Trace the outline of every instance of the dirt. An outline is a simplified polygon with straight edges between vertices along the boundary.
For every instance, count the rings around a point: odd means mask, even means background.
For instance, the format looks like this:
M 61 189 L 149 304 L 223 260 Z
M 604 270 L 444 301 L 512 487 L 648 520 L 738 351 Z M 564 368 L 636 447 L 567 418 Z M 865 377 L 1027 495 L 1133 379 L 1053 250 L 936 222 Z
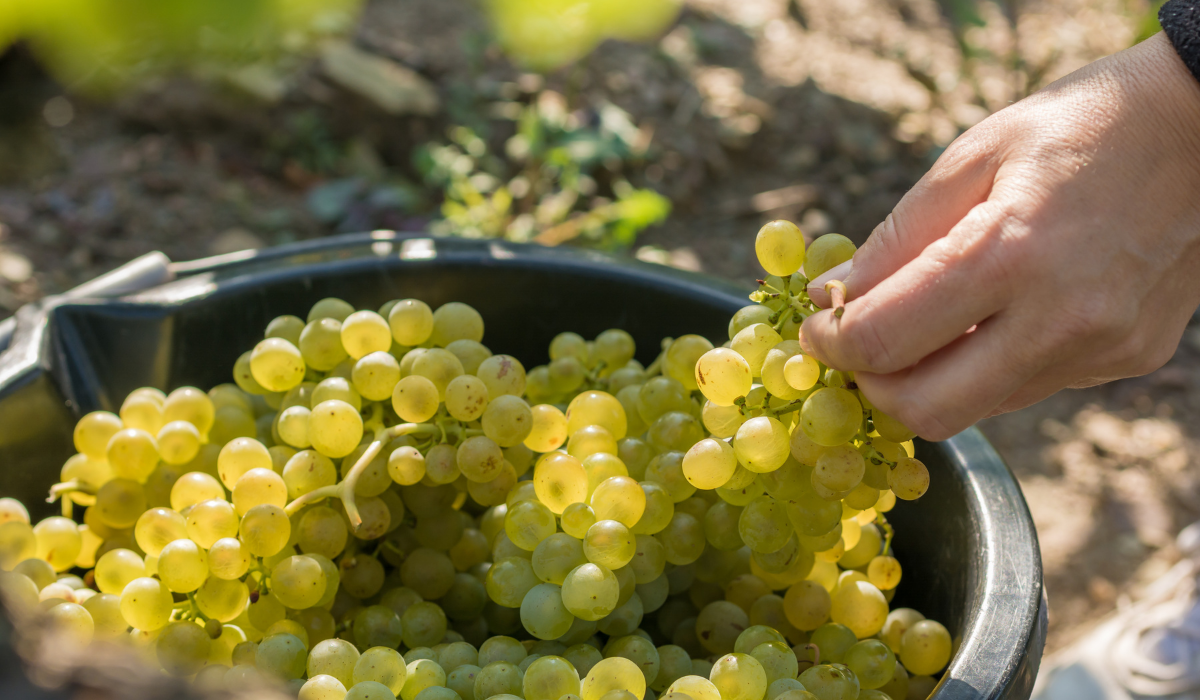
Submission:
M 422 230 L 436 213 L 436 200 L 386 204 L 353 202 L 331 216 L 310 200 L 319 185 L 356 176 L 403 194 L 415 190 L 412 151 L 454 123 L 478 119 L 488 100 L 553 88 L 581 110 L 609 100 L 629 112 L 651 141 L 646 162 L 634 170 L 633 185 L 656 187 L 674 202 L 671 220 L 642 234 L 631 255 L 741 280 L 759 275 L 750 241 L 762 220 L 792 218 L 811 236 L 837 230 L 861 242 L 958 133 L 1018 98 L 1081 65 L 1131 45 L 1147 7 L 1139 0 L 1045 0 L 977 5 L 981 27 L 962 21 L 963 0 L 872 0 L 689 0 L 681 18 L 662 39 L 647 46 L 607 42 L 577 67 L 542 78 L 515 69 L 489 40 L 485 21 L 467 0 L 377 0 L 369 4 L 354 37 L 358 46 L 416 71 L 436 86 L 443 107 L 436 116 L 393 116 L 333 83 L 310 63 L 290 72 L 282 98 L 265 102 L 225 84 L 176 78 L 106 99 L 66 92 L 46 76 L 24 46 L 0 58 L 0 311 L 70 288 L 147 251 L 164 250 L 175 261 L 371 227 Z M 1052 616 L 1048 652 L 1076 639 L 1174 560 L 1173 535 L 1200 515 L 1199 473 L 1200 339 L 1188 338 L 1169 365 L 1149 376 L 1057 395 L 1039 405 L 980 425 L 1022 481 L 1041 539 Z

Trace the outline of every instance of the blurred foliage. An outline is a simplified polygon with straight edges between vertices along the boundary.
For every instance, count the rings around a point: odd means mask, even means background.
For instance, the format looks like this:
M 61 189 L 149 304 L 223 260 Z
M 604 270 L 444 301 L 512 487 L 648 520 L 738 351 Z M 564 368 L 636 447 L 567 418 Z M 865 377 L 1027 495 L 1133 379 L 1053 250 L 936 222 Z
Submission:
M 585 55 L 603 40 L 609 38 L 636 41 L 643 41 L 655 38 L 675 20 L 682 8 L 682 0 L 486 0 L 500 44 L 513 59 L 528 68 L 539 71 L 547 71 L 560 67 Z
M 1135 38 L 1135 44 L 1147 39 L 1162 30 L 1158 17 L 1159 11 L 1166 0 L 1155 0 L 1148 5 L 1143 13 L 1138 16 L 1137 27 L 1137 32 Z
M 554 245 L 578 238 L 590 245 L 608 249 L 628 247 L 643 228 L 663 221 L 672 209 L 669 200 L 651 189 L 635 189 L 620 175 L 626 163 L 640 163 L 649 141 L 622 109 L 607 103 L 588 114 L 588 124 L 566 109 L 565 100 L 555 92 L 544 91 L 531 103 L 503 102 L 492 104 L 493 115 L 515 122 L 515 133 L 505 142 L 503 157 L 490 151 L 486 140 L 470 127 L 456 126 L 449 130 L 449 143 L 428 146 L 419 151 L 415 162 L 427 186 L 444 191 L 441 220 L 433 223 L 434 233 L 475 238 L 501 238 Z M 609 197 L 601 193 L 603 180 L 608 182 Z
M 96 90 L 111 89 L 186 64 L 242 65 L 261 57 L 298 52 L 324 37 L 350 30 L 363 0 L 0 0 L 0 50 L 16 41 L 26 40 L 59 81 L 72 88 Z

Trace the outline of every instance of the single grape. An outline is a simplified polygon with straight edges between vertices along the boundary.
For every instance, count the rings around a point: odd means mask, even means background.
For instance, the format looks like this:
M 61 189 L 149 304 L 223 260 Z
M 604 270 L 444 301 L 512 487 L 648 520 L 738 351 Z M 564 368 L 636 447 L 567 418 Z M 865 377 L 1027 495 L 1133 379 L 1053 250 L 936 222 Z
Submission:
M 917 675 L 931 675 L 942 670 L 951 659 L 952 643 L 949 633 L 944 626 L 934 620 L 921 620 L 911 625 L 903 634 L 901 639 L 900 660 L 908 672 Z
M 733 406 L 734 400 L 749 393 L 751 387 L 753 374 L 750 366 L 740 354 L 729 348 L 714 348 L 700 357 L 696 364 L 695 374 L 698 387 L 707 399 L 720 406 Z

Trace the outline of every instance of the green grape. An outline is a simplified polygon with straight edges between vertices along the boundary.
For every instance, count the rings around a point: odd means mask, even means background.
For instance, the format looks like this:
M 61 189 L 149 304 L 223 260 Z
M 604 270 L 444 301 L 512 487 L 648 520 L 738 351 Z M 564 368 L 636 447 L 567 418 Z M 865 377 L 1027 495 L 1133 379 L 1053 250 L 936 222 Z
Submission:
M 119 595 L 130 582 L 147 575 L 142 558 L 132 551 L 125 549 L 114 549 L 107 552 L 98 559 L 94 572 L 94 576 L 97 587 L 103 593 Z
M 213 577 L 209 577 L 195 593 L 196 604 L 205 615 L 223 622 L 232 622 L 245 609 L 249 594 L 247 586 L 239 580 L 226 580 Z
M 850 491 L 860 483 L 865 472 L 865 461 L 860 453 L 850 445 L 839 445 L 828 449 L 819 457 L 811 478 L 814 485 L 819 485 L 836 492 Z
M 344 300 L 332 297 L 328 297 L 320 300 L 311 307 L 306 320 L 309 322 L 323 318 L 332 318 L 340 322 L 347 318 L 355 311 L 354 307 Z
M 727 348 L 714 348 L 700 357 L 696 364 L 695 374 L 698 387 L 708 400 L 719 406 L 732 406 L 735 399 L 746 396 L 751 388 L 753 375 L 749 364 L 739 353 Z
M 434 324 L 433 313 L 428 305 L 422 301 L 414 299 L 399 300 L 392 306 L 387 315 L 388 322 L 393 339 L 400 345 L 412 347 L 420 345 L 427 341 L 432 333 Z
M 12 568 L 12 573 L 24 575 L 34 582 L 39 591 L 54 583 L 56 579 L 56 572 L 50 564 L 39 558 L 30 558 L 20 562 Z
M 559 452 L 552 452 L 540 458 L 535 466 L 533 480 L 538 498 L 553 514 L 562 514 L 567 507 L 573 503 L 584 503 L 587 498 L 587 474 L 580 461 L 567 454 Z
M 902 636 L 912 625 L 926 619 L 924 615 L 917 611 L 910 608 L 896 608 L 889 613 L 884 625 L 880 632 L 879 637 L 894 653 L 899 654 L 902 644 Z
M 415 359 L 411 368 L 411 376 L 419 376 L 429 379 L 436 387 L 439 401 L 444 400 L 446 388 L 453 379 L 464 374 L 462 364 L 454 354 L 441 348 L 432 348 L 423 353 Z
M 807 692 L 799 681 L 793 678 L 781 678 L 769 684 L 765 696 L 765 700 L 777 700 L 782 697 L 785 700 L 819 700 L 813 695 Z
M 690 410 L 690 400 L 688 389 L 679 381 L 670 377 L 661 376 L 650 379 L 644 383 L 639 391 L 636 402 L 638 413 L 642 421 L 647 425 L 652 424 L 663 415 L 673 411 L 686 412 Z
M 583 460 L 594 454 L 605 453 L 615 456 L 618 448 L 616 440 L 608 430 L 599 425 L 593 425 L 581 428 L 572 433 L 567 445 L 567 452 L 576 459 Z
M 725 654 L 715 662 L 710 673 L 710 680 L 720 693 L 723 700 L 759 700 L 765 695 L 768 684 L 768 677 L 761 664 L 751 655 L 740 653 Z
M 213 643 L 202 626 L 190 621 L 176 621 L 166 626 L 156 640 L 157 661 L 168 674 L 180 677 L 192 676 L 203 667 L 207 661 Z
M 139 630 L 151 632 L 161 629 L 167 624 L 173 611 L 174 601 L 168 588 L 159 580 L 142 576 L 129 582 L 120 593 L 120 611 L 122 616 L 129 625 Z
M 640 382 L 642 378 L 639 375 L 639 383 L 623 386 L 618 390 L 614 388 L 613 383 L 610 379 L 610 387 L 616 391 L 615 396 L 625 412 L 626 418 L 627 435 L 639 435 L 645 432 L 647 425 L 643 419 L 638 408 L 638 398 L 644 385 Z M 619 370 L 611 379 L 619 379 L 622 372 L 635 370 Z M 642 373 L 637 370 L 638 375 Z
M 565 357 L 574 357 L 582 362 L 587 360 L 588 352 L 586 341 L 578 334 L 571 332 L 563 332 L 558 334 L 551 340 L 548 351 L 549 357 L 553 360 Z
M 261 557 L 270 557 L 280 552 L 287 544 L 291 535 L 291 525 L 287 515 L 282 508 L 271 505 L 259 505 L 246 512 L 241 521 L 239 531 L 241 539 L 251 554 Z
M 665 529 L 670 522 L 674 514 L 675 506 L 667 492 L 660 484 L 651 482 L 640 482 L 640 486 L 646 499 L 646 504 L 642 516 L 631 528 L 631 532 L 638 534 L 655 534 Z
M 519 696 L 523 691 L 521 672 L 517 666 L 506 661 L 494 661 L 485 665 L 476 675 L 473 689 L 475 698 L 491 698 L 508 695 Z
M 909 695 L 910 679 L 906 670 L 901 664 L 897 662 L 893 678 L 877 691 L 884 693 L 888 700 L 895 698 L 907 699 Z M 927 698 L 937 681 L 927 676 L 919 676 L 912 680 L 923 679 L 917 683 L 924 683 L 925 693 L 919 696 Z M 876 700 L 884 700 L 882 697 Z
M 591 495 L 590 502 L 597 519 L 601 521 L 610 520 L 619 522 L 627 527 L 631 527 L 641 519 L 646 507 L 646 496 L 637 481 L 625 476 L 613 476 L 602 481 Z
M 734 603 L 722 600 L 717 600 L 706 604 L 696 617 L 695 629 L 703 648 L 714 654 L 726 654 L 733 651 L 738 637 L 749 625 L 748 615 L 743 609 Z
M 526 373 L 522 364 L 514 357 L 507 355 L 492 355 L 480 363 L 475 373 L 486 387 L 488 396 L 493 398 L 505 395 L 522 396 L 525 390 L 526 380 Z
M 269 392 L 286 392 L 303 381 L 306 369 L 304 360 L 299 349 L 289 341 L 281 338 L 266 338 L 255 345 L 250 358 L 250 370 L 256 382 Z
M 797 657 L 785 641 L 773 641 L 758 645 L 749 654 L 760 663 L 766 674 L 768 684 L 780 679 L 795 679 L 799 672 Z
M 696 700 L 722 700 L 720 692 L 712 682 L 706 676 L 692 675 L 685 675 L 673 682 L 668 688 L 665 696 L 673 694 L 681 694 Z
M 279 415 L 276 426 L 279 436 L 284 442 L 293 447 L 303 449 L 312 446 L 308 435 L 311 412 L 307 406 L 291 406 L 282 411 Z
M 473 436 L 463 441 L 456 450 L 456 464 L 461 473 L 469 479 L 476 482 L 485 483 L 497 477 L 502 470 L 504 459 L 503 453 L 498 445 L 486 436 Z
M 882 591 L 892 590 L 899 584 L 902 571 L 898 560 L 890 556 L 885 555 L 875 557 L 870 561 L 867 574 L 870 582 Z
M 494 636 L 485 641 L 480 647 L 478 655 L 479 663 L 485 667 L 490 664 L 499 661 L 507 662 L 514 665 L 518 665 L 527 657 L 528 653 L 524 645 L 516 639 L 506 636 Z
M 734 651 L 740 653 L 750 653 L 761 644 L 772 642 L 786 643 L 785 636 L 775 629 L 760 625 L 752 625 L 739 633 L 734 644 Z M 733 587 L 738 579 L 734 579 L 727 590 L 727 598 L 729 597 Z M 745 610 L 749 607 L 735 600 L 729 600 Z M 740 579 L 757 579 L 752 575 L 746 575 Z M 770 593 L 761 593 L 760 597 Z M 757 581 L 760 586 L 763 582 Z
M 282 508 L 287 502 L 288 498 L 287 487 L 282 477 L 272 469 L 256 468 L 247 472 L 240 477 L 232 490 L 232 501 L 238 514 L 243 515 L 251 508 L 261 505 L 272 505 Z
M 879 589 L 864 580 L 839 585 L 833 592 L 831 597 L 832 601 L 830 616 L 833 621 L 848 627 L 861 639 L 874 635 L 881 630 L 888 614 L 887 600 Z
M 684 473 L 683 464 L 685 453 L 678 451 L 669 451 L 654 457 L 646 468 L 645 473 L 645 480 L 659 484 L 666 492 L 673 503 L 679 503 L 691 497 L 696 491 L 696 487 L 689 482 Z
M 842 508 L 839 502 L 826 501 L 813 494 L 808 494 L 788 504 L 787 509 L 789 518 L 799 534 L 803 536 L 818 537 L 825 534 L 838 527 L 842 513 Z
M 445 616 L 457 622 L 467 622 L 472 621 L 479 617 L 488 602 L 488 597 L 484 583 L 474 576 L 467 573 L 459 573 L 454 576 L 454 581 L 450 589 L 439 602 L 441 609 L 445 612 Z
M 745 421 L 738 429 L 733 445 L 738 462 L 747 469 L 756 473 L 767 473 L 780 468 L 788 459 L 790 452 L 790 441 L 787 429 L 776 418 L 765 416 L 758 416 Z
M 692 665 L 690 656 L 686 650 L 676 645 L 664 645 L 657 648 L 659 660 L 659 671 L 655 678 L 650 684 L 651 689 L 660 693 L 667 690 L 674 682 L 683 677 L 691 674 Z
M 473 528 L 466 528 L 460 538 L 450 550 L 449 555 L 457 571 L 465 571 L 488 560 L 489 550 L 487 538 L 480 530 Z
M 815 467 L 817 461 L 822 454 L 830 448 L 815 443 L 808 435 L 801 426 L 797 426 L 792 432 L 790 447 L 793 458 L 803 466 Z
M 186 593 L 194 591 L 202 585 L 209 575 L 208 552 L 191 539 L 178 539 L 165 546 L 158 557 L 158 576 L 172 592 Z
M 252 351 L 246 351 L 239 356 L 234 365 L 233 372 L 233 377 L 237 387 L 249 395 L 263 395 L 269 392 L 254 377 L 251 367 Z M 221 408 L 240 410 L 245 410 L 240 406 L 227 404 Z M 218 414 L 221 410 L 214 407 Z
M 193 424 L 201 435 L 207 435 L 214 424 L 215 409 L 212 402 L 205 393 L 194 387 L 180 387 L 171 392 L 164 401 L 163 408 L 163 422 L 168 423 L 179 420 L 186 421 Z
M 799 682 L 813 695 L 822 700 L 858 700 L 860 688 L 858 681 L 853 672 L 840 663 L 832 664 L 823 663 L 805 670 L 798 678 Z
M 315 407 L 321 403 L 331 400 L 338 400 L 346 402 L 357 410 L 361 409 L 361 397 L 348 379 L 337 375 L 336 372 L 319 383 L 312 389 L 309 402 L 309 407 Z
M 736 405 L 720 406 L 706 399 L 702 410 L 702 422 L 713 438 L 724 439 L 733 437 L 741 425 L 747 418 Z
M 37 549 L 37 556 L 45 560 L 58 571 L 64 571 L 72 567 L 82 548 L 82 539 L 77 524 L 69 518 L 58 516 L 52 516 L 41 521 L 33 528 Z
M 558 700 L 565 695 L 579 695 L 581 683 L 577 669 L 565 658 L 555 655 L 545 655 L 532 662 L 525 671 L 522 684 L 523 696 L 525 700 Z
M 285 680 L 300 678 L 305 674 L 307 652 L 302 641 L 294 635 L 284 633 L 266 637 L 258 644 L 255 655 L 255 665 L 260 672 Z
M 226 488 L 232 490 L 242 475 L 251 470 L 257 468 L 272 470 L 273 464 L 269 450 L 260 442 L 251 438 L 236 438 L 225 445 L 221 450 L 218 456 L 218 475 Z
M 762 226 L 756 236 L 755 249 L 758 261 L 769 274 L 781 277 L 786 277 L 796 273 L 805 262 L 805 244 L 804 237 L 799 228 L 791 222 L 783 220 L 774 220 Z
M 540 583 L 529 560 L 519 557 L 506 557 L 497 561 L 488 569 L 485 584 L 490 599 L 500 605 L 509 608 L 519 608 L 524 597 L 532 588 Z
M 813 389 L 820 377 L 820 365 L 817 360 L 807 355 L 801 354 L 795 354 L 785 359 L 783 367 L 783 376 L 788 386 L 797 391 L 803 392 Z
M 663 365 L 665 374 L 679 382 L 689 391 L 696 390 L 697 388 L 694 368 L 699 358 L 714 347 L 712 343 L 702 336 L 694 335 L 683 335 L 678 338 L 669 346 L 665 355 Z
M 813 442 L 826 447 L 832 447 L 844 444 L 853 438 L 862 426 L 862 407 L 854 393 L 842 388 L 823 388 L 814 392 L 806 399 L 800 412 L 800 425 L 804 432 Z M 804 459 L 797 455 L 797 459 L 803 463 Z
M 645 471 L 656 452 L 654 448 L 644 441 L 636 438 L 626 438 L 618 442 L 618 457 L 626 467 L 631 477 L 643 481 Z
M 77 454 L 67 459 L 60 471 L 60 481 L 65 483 L 76 480 L 97 488 L 113 478 L 111 467 L 104 461 L 91 458 L 83 454 Z M 16 519 L 25 522 L 29 522 L 28 512 L 20 502 L 12 498 L 0 498 L 0 524 Z
M 547 382 L 552 393 L 557 394 L 564 394 L 573 392 L 581 386 L 586 378 L 586 368 L 583 362 L 574 357 L 562 357 L 551 361 L 547 367 Z
M 395 482 L 405 486 L 410 486 L 419 482 L 424 478 L 426 472 L 425 457 L 413 446 L 401 446 L 391 451 L 388 458 L 387 465 L 389 475 Z
M 759 377 L 762 372 L 762 367 L 768 352 L 783 341 L 781 337 L 768 323 L 755 323 L 739 331 L 731 341 L 730 349 L 742 356 L 749 368 L 752 376 Z
M 514 544 L 527 551 L 533 551 L 541 541 L 553 534 L 557 528 L 553 512 L 548 508 L 537 501 L 527 500 L 516 504 L 508 510 L 505 520 L 505 531 Z
M 476 375 L 482 363 L 493 355 L 490 349 L 479 342 L 467 339 L 461 339 L 449 343 L 445 349 L 455 355 L 463 366 L 464 372 L 468 375 Z M 522 370 L 522 383 L 524 379 L 523 368 Z M 523 383 L 522 391 L 517 394 L 523 393 Z
M 607 693 L 614 690 L 627 690 L 639 699 L 646 695 L 646 685 L 645 676 L 635 663 L 623 657 L 612 657 L 601 660 L 590 669 L 581 684 L 580 697 L 584 700 L 599 700 Z
M 478 665 L 472 664 L 464 664 L 453 669 L 448 673 L 446 683 L 447 687 L 457 693 L 460 698 L 474 698 L 474 685 L 476 677 L 481 669 Z
M 225 500 L 226 493 L 220 482 L 214 476 L 201 472 L 190 472 L 179 477 L 171 488 L 170 499 L 171 508 L 176 511 L 182 511 L 200 502 L 211 500 Z
M 536 638 L 545 640 L 556 639 L 568 632 L 575 618 L 567 609 L 562 600 L 560 586 L 549 583 L 541 583 L 531 589 L 524 597 L 520 606 L 522 623 L 525 629 Z
M 86 647 L 93 639 L 95 632 L 95 624 L 88 610 L 81 605 L 70 601 L 58 603 L 44 611 L 43 619 L 49 632 L 57 643 L 65 643 L 71 647 L 80 648 Z
M 877 408 L 871 408 L 871 414 L 872 422 L 876 430 L 884 439 L 894 443 L 898 443 L 913 439 L 915 434 L 894 417 L 884 413 Z
M 268 338 L 282 338 L 294 344 L 298 343 L 300 335 L 305 325 L 304 320 L 292 315 L 281 315 L 271 320 L 267 326 L 265 331 L 264 336 Z
M 294 499 L 318 488 L 335 484 L 338 478 L 337 470 L 329 458 L 314 450 L 306 449 L 298 452 L 287 460 L 282 471 L 282 478 L 287 490 L 287 499 Z
M 337 399 L 321 402 L 313 407 L 309 422 L 309 437 L 315 450 L 330 458 L 341 458 L 349 454 L 358 446 L 363 434 L 363 423 L 359 411 L 346 402 Z
M 102 593 L 90 597 L 81 604 L 88 611 L 93 621 L 94 637 L 101 639 L 115 639 L 125 634 L 129 626 L 121 612 L 119 595 Z
M 372 682 L 381 684 L 398 697 L 406 682 L 408 673 L 405 659 L 394 649 L 380 646 L 367 648 L 359 657 L 356 652 L 352 673 L 352 680 L 355 685 Z M 340 652 L 343 658 L 348 658 L 349 652 Z
M 159 456 L 156 442 L 152 434 L 136 428 L 125 428 L 115 433 L 110 440 L 106 452 L 106 459 L 116 477 L 124 478 L 143 483 L 158 464 Z
M 571 571 L 564 580 L 561 593 L 563 602 L 568 610 L 575 616 L 588 621 L 597 621 L 612 612 L 619 605 L 620 585 L 616 575 L 609 569 L 594 563 L 588 563 L 580 566 Z
M 326 586 L 325 575 L 320 563 L 307 556 L 291 556 L 275 564 L 271 573 L 271 591 L 283 604 L 292 609 L 300 610 L 317 605 L 324 595 Z
M 344 700 L 346 693 L 345 684 L 338 679 L 328 675 L 317 675 L 309 678 L 301 687 L 298 694 L 298 700 Z
M 640 596 L 635 592 L 630 595 L 628 599 L 622 602 L 608 615 L 598 622 L 597 627 L 600 632 L 607 635 L 612 639 L 633 634 L 642 622 L 645 612 Z
M 880 552 L 882 544 L 882 535 L 877 527 L 873 523 L 860 527 L 860 536 L 858 542 L 854 544 L 852 548 L 844 553 L 838 563 L 844 568 L 853 569 L 867 566 Z M 853 521 L 846 521 L 843 528 L 851 529 L 858 524 Z M 863 580 L 867 579 L 864 575 Z
M 212 427 L 208 435 L 209 443 L 219 447 L 238 438 L 254 438 L 258 436 L 257 424 L 253 415 L 237 407 L 231 406 L 226 406 L 216 411 Z
M 160 455 L 163 461 L 173 465 L 183 465 L 194 459 L 200 449 L 202 442 L 201 435 L 194 425 L 185 421 L 173 421 L 162 426 L 157 433 L 156 441 Z
M 696 488 L 710 490 L 720 487 L 731 478 L 737 466 L 737 460 L 734 449 L 724 440 L 708 438 L 698 442 L 687 451 L 681 465 L 684 476 Z
M 481 418 L 481 424 L 485 434 L 502 447 L 511 447 L 519 444 L 527 438 L 532 429 L 532 413 L 527 403 L 520 397 L 508 395 L 496 397 L 490 401 Z
M 707 542 L 715 548 L 722 551 L 732 551 L 741 548 L 743 544 L 739 530 L 739 522 L 743 508 L 720 501 L 707 510 L 704 516 L 703 523 L 704 532 Z
M 411 648 L 436 644 L 442 640 L 446 633 L 448 624 L 446 615 L 437 604 L 426 602 L 417 602 L 407 608 L 402 617 L 405 645 Z
M 628 332 L 620 329 L 609 329 L 600 333 L 596 338 L 594 344 L 595 357 L 597 361 L 604 363 L 601 376 L 607 376 L 633 359 L 636 349 L 634 340 Z
M 531 562 L 535 575 L 543 582 L 561 585 L 570 571 L 587 562 L 580 539 L 566 533 L 554 533 L 540 542 L 534 550 Z M 564 520 L 568 517 L 564 513 Z
M 374 311 L 364 310 L 353 312 L 343 319 L 340 331 L 340 336 L 343 347 L 351 358 L 357 360 L 376 352 L 385 353 L 390 349 L 393 340 L 388 321 Z
M 465 374 L 452 379 L 445 389 L 445 400 L 446 408 L 453 418 L 465 422 L 477 420 L 483 413 L 489 401 L 488 389 L 482 380 L 469 374 Z
M 455 571 L 452 563 L 445 553 L 422 547 L 411 552 L 399 568 L 402 583 L 420 594 L 425 600 L 440 599 L 453 585 Z
M 654 536 L 663 544 L 666 561 L 677 566 L 687 565 L 697 560 L 704 551 L 705 543 L 704 528 L 700 521 L 688 514 L 680 512 L 675 512 L 667 526 Z
M 462 666 L 476 666 L 478 659 L 478 652 L 475 647 L 463 640 L 445 645 L 438 653 L 438 663 L 445 670 L 451 671 Z
M 821 661 L 829 663 L 841 663 L 844 659 L 846 653 L 850 647 L 857 643 L 857 638 L 852 630 L 844 625 L 835 623 L 828 623 L 817 628 L 810 637 L 810 642 L 818 646 Z
M 788 517 L 786 507 L 766 494 L 753 499 L 742 511 L 739 517 L 738 526 L 739 532 L 743 540 L 752 551 L 765 553 L 774 552 L 782 548 L 793 534 L 793 527 Z
M 428 340 L 435 345 L 443 347 L 456 340 L 463 339 L 469 339 L 481 343 L 484 333 L 484 323 L 478 311 L 466 304 L 458 302 L 449 302 L 439 307 L 432 315 L 432 331 Z
M 881 688 L 893 678 L 896 664 L 896 659 L 891 649 L 881 641 L 874 639 L 867 639 L 855 644 L 848 649 L 844 658 L 844 663 L 857 676 L 861 688 L 868 689 Z
M 636 543 L 633 535 L 624 524 L 614 520 L 599 520 L 588 529 L 583 542 L 583 551 L 589 561 L 611 570 L 619 569 L 629 563 L 636 553 Z
M 590 426 L 599 426 L 609 433 L 615 441 L 627 437 L 628 423 L 624 407 L 616 397 L 606 392 L 593 390 L 582 392 L 571 401 L 565 414 L 567 421 L 567 432 L 571 435 Z
M 584 643 L 578 643 L 562 651 L 562 656 L 574 666 L 577 671 L 585 676 L 592 668 L 604 658 L 601 652 L 594 646 Z M 591 625 L 590 631 L 595 632 L 595 622 L 588 623 L 577 618 L 576 625 Z
M 248 571 L 251 561 L 251 555 L 239 539 L 232 537 L 226 537 L 218 540 L 211 545 L 208 551 L 208 561 L 209 573 L 213 576 L 227 580 L 238 579 Z
M 212 499 L 192 505 L 186 516 L 187 536 L 203 547 L 211 547 L 217 540 L 228 537 L 237 537 L 239 529 L 239 520 L 233 505 L 223 500 Z
M 395 648 L 400 646 L 403 641 L 403 628 L 400 618 L 392 608 L 384 605 L 373 605 L 361 609 L 354 617 L 352 630 L 354 639 L 358 647 L 362 648 L 381 647 Z
M 888 472 L 888 481 L 889 487 L 896 497 L 905 500 L 915 500 L 923 495 L 928 490 L 929 482 L 928 470 L 921 461 L 911 458 L 903 458 Z
M 811 280 L 815 280 L 829 270 L 851 259 L 856 249 L 854 243 L 846 237 L 835 233 L 819 236 L 809 247 L 804 265 L 806 277 Z
M 588 478 L 588 499 L 590 503 L 598 486 L 605 480 L 612 477 L 628 477 L 628 470 L 618 456 L 603 451 L 589 455 L 581 461 Z
M 103 461 L 107 459 L 107 447 L 112 437 L 123 428 L 122 420 L 115 414 L 105 411 L 94 411 L 85 415 L 76 423 L 73 433 L 74 446 L 78 452 L 86 455 L 92 459 Z
M 522 443 L 535 452 L 549 452 L 560 448 L 567 439 L 567 420 L 564 414 L 556 407 L 548 404 L 539 404 L 531 407 L 531 430 Z
M 582 502 L 576 502 L 567 506 L 561 516 L 561 525 L 565 533 L 576 540 L 580 540 L 585 536 L 588 529 L 595 523 L 597 519 L 593 510 L 590 506 Z
M 666 549 L 659 540 L 651 535 L 639 534 L 635 536 L 635 554 L 629 565 L 639 585 L 648 584 L 660 578 L 664 571 L 666 564 Z
M 385 685 L 372 681 L 364 681 L 353 686 L 347 691 L 344 700 L 397 700 L 397 694 L 392 691 Z
M 782 400 L 791 401 L 802 398 L 805 394 L 805 390 L 795 388 L 788 381 L 785 369 L 789 360 L 795 357 L 802 357 L 800 345 L 796 340 L 784 340 L 767 351 L 762 364 L 761 377 L 764 388 L 774 397 Z
M 920 676 L 927 676 L 941 671 L 950 660 L 952 651 L 952 642 L 948 631 L 944 626 L 934 620 L 922 620 L 912 624 L 903 634 L 901 639 L 900 660 L 908 672 Z

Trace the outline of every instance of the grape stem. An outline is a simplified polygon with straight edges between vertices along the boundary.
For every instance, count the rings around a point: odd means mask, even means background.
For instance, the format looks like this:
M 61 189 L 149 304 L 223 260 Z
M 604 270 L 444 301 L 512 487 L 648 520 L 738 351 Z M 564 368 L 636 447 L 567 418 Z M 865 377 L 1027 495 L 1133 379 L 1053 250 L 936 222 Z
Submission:
M 894 529 L 887 520 L 882 513 L 877 513 L 875 521 L 876 525 L 880 527 L 885 532 L 885 539 L 882 552 L 886 555 L 890 552 L 891 544 L 895 534 Z
M 820 664 L 820 649 L 816 644 L 810 643 L 803 646 L 802 648 L 810 652 L 812 657 L 811 664 L 812 666 L 816 666 Z
M 840 318 L 843 316 L 846 301 L 847 291 L 844 283 L 839 280 L 830 280 L 824 285 L 824 289 L 830 294 L 833 309 L 835 317 Z
M 81 505 L 87 506 L 94 505 L 96 489 L 91 485 L 78 479 L 73 479 L 68 481 L 55 484 L 51 487 L 46 502 L 51 503 L 71 493 L 73 500 Z
M 362 522 L 355 499 L 355 490 L 359 479 L 369 465 L 380 453 L 385 444 L 402 435 L 413 434 L 436 435 L 443 432 L 439 426 L 431 424 L 406 423 L 387 428 L 378 428 L 373 441 L 340 483 L 315 489 L 297 498 L 286 506 L 285 511 L 290 517 L 308 504 L 329 498 L 340 498 L 345 508 L 347 516 L 353 528 L 360 526 Z

